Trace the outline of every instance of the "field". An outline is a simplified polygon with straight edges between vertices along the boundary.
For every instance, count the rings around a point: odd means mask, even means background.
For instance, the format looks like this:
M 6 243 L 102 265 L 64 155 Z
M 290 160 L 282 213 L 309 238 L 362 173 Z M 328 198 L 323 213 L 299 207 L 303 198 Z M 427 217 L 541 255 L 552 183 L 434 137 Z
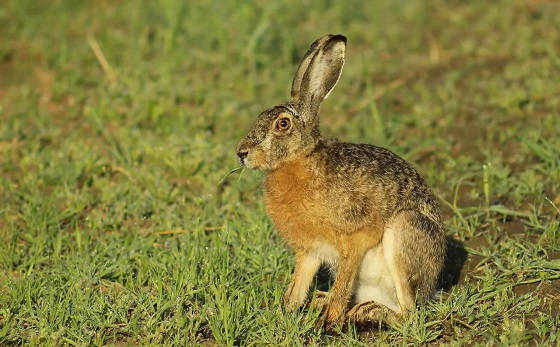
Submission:
M 419 344 L 560 345 L 560 19 L 560 3 L 554 0 L 441 1 L 240 1 L 64 1 L 6 0 L 0 4 L 0 293 L 0 345 L 308 345 L 354 345 Z M 402 325 L 384 329 L 359 330 L 352 326 L 330 335 L 317 330 L 318 311 L 285 313 L 281 301 L 293 267 L 293 257 L 267 218 L 262 201 L 262 173 L 248 170 L 226 175 L 239 166 L 234 148 L 261 110 L 286 100 L 296 64 L 314 39 L 328 32 L 345 34 L 349 40 L 343 77 L 321 110 L 322 133 L 353 142 L 365 142 L 385 146 L 414 164 L 440 197 L 449 241 L 448 265 L 443 277 L 444 295 L 417 310 Z

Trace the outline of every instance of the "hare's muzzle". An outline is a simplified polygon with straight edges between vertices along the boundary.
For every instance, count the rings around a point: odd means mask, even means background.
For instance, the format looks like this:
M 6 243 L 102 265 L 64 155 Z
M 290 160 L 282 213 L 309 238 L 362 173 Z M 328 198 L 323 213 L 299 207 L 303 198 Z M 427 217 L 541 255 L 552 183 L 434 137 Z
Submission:
M 237 150 L 237 155 L 239 158 L 242 165 L 245 165 L 245 159 L 246 159 L 248 155 L 248 151 L 244 150 L 239 150 L 238 152 Z

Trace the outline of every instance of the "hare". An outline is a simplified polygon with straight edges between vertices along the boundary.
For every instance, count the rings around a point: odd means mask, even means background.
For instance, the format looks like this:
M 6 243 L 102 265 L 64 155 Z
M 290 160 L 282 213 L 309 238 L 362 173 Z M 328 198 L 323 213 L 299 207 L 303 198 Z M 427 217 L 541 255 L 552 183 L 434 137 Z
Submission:
M 331 328 L 344 322 L 392 324 L 405 318 L 412 309 L 429 299 L 435 288 L 444 261 L 445 249 L 445 234 L 436 198 L 419 173 L 405 161 L 387 149 L 367 144 L 352 144 L 322 137 L 319 130 L 319 111 L 321 103 L 330 93 L 339 79 L 345 61 L 346 37 L 339 35 L 325 35 L 314 42 L 301 61 L 292 83 L 290 100 L 261 113 L 250 131 L 237 145 L 237 154 L 243 166 L 265 171 L 265 197 L 266 209 L 275 227 L 295 253 L 295 268 L 284 298 L 284 304 L 288 310 L 294 310 L 305 304 L 315 274 L 323 262 L 336 270 L 335 281 L 323 307 L 321 322 Z

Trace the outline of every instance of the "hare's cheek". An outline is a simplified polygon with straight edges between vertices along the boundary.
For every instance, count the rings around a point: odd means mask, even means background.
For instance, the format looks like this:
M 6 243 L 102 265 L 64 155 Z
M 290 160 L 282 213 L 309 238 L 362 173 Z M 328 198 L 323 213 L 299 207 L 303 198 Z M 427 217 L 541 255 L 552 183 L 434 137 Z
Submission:
M 266 167 L 266 164 L 267 160 L 266 155 L 264 151 L 260 149 L 255 149 L 248 157 L 246 163 L 248 167 L 253 168 L 262 168 Z

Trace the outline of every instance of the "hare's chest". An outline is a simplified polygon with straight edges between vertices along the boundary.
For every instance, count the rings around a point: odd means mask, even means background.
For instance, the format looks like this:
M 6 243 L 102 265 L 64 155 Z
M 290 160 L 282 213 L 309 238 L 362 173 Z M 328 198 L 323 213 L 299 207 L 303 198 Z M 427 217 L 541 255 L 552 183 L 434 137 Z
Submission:
M 313 239 L 326 229 L 321 226 L 320 207 L 320 203 L 317 199 L 317 192 L 307 180 L 302 180 L 293 176 L 275 175 L 267 177 L 265 188 L 265 200 L 267 212 L 271 218 L 276 228 L 286 240 L 291 244 L 296 244 Z

